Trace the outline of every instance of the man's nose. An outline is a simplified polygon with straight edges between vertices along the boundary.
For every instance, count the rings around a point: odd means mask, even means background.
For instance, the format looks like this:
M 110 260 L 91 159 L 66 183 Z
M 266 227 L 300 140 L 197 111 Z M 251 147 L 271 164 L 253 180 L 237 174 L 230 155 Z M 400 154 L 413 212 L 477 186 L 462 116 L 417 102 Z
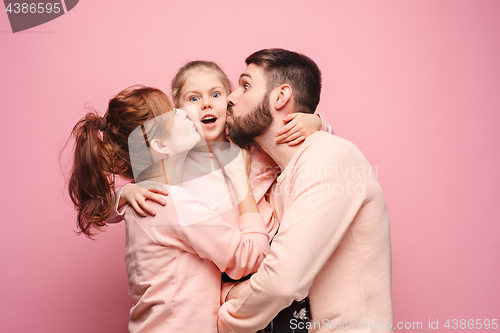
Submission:
M 232 93 L 227 97 L 227 101 L 228 105 L 232 106 L 236 106 L 235 105 L 237 101 L 236 96 L 234 91 L 233 93 Z

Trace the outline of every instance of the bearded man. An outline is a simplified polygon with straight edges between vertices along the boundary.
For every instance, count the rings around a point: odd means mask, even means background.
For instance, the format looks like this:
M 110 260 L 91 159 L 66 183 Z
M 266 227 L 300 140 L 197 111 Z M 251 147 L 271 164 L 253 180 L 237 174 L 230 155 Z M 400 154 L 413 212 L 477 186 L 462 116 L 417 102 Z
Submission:
M 266 49 L 254 53 L 246 59 L 247 69 L 240 75 L 238 88 L 228 96 L 228 116 L 227 121 L 230 139 L 241 146 L 255 141 L 283 170 L 272 188 L 269 200 L 281 225 L 271 245 L 271 252 L 244 288 L 221 306 L 219 313 L 219 332 L 255 332 L 265 328 L 278 313 L 293 302 L 309 297 L 311 316 L 307 324 L 309 332 L 349 331 L 358 332 L 392 332 L 391 269 L 391 251 L 389 218 L 382 190 L 370 165 L 359 149 L 348 140 L 323 132 L 315 132 L 299 145 L 291 146 L 278 144 L 275 139 L 286 115 L 296 112 L 314 113 L 320 99 L 321 85 L 321 73 L 315 62 L 302 54 L 281 49 Z M 290 319 L 290 329 L 299 323 Z

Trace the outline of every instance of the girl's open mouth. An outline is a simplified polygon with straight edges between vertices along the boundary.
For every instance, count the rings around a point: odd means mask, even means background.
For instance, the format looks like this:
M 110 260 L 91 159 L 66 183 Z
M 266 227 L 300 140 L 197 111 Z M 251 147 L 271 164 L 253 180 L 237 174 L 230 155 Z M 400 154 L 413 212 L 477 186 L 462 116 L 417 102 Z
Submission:
M 206 114 L 201 120 L 201 121 L 205 127 L 211 128 L 215 127 L 215 126 L 217 119 L 214 115 L 210 114 Z

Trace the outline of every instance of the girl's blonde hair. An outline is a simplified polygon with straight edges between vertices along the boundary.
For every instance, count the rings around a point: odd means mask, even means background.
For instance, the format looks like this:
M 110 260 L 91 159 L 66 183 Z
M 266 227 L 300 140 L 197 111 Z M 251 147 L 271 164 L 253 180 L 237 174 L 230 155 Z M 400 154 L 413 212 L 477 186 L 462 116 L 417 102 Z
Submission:
M 218 76 L 224 87 L 228 96 L 232 92 L 231 84 L 227 76 L 217 64 L 211 61 L 204 61 L 198 60 L 189 62 L 179 69 L 179 70 L 175 76 L 172 80 L 171 84 L 172 94 L 172 98 L 176 107 L 179 107 L 180 92 L 187 79 L 190 74 L 196 70 L 203 70 L 212 71 Z

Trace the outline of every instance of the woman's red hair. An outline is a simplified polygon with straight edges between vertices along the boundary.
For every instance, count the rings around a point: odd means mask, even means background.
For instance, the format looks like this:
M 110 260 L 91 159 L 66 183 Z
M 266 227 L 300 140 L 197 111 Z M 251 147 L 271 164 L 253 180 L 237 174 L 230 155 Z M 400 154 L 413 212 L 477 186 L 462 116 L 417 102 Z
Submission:
M 90 238 L 94 233 L 94 229 L 99 231 L 106 225 L 105 221 L 110 215 L 115 206 L 114 198 L 115 182 L 115 175 L 121 176 L 131 181 L 134 179 L 128 148 L 128 137 L 133 130 L 147 121 L 173 109 L 168 97 L 161 91 L 155 88 L 135 86 L 125 89 L 110 100 L 107 111 L 102 119 L 96 112 L 90 112 L 78 122 L 72 130 L 72 134 L 75 139 L 75 149 L 72 169 L 68 187 L 70 197 L 78 212 L 77 225 L 79 231 Z

